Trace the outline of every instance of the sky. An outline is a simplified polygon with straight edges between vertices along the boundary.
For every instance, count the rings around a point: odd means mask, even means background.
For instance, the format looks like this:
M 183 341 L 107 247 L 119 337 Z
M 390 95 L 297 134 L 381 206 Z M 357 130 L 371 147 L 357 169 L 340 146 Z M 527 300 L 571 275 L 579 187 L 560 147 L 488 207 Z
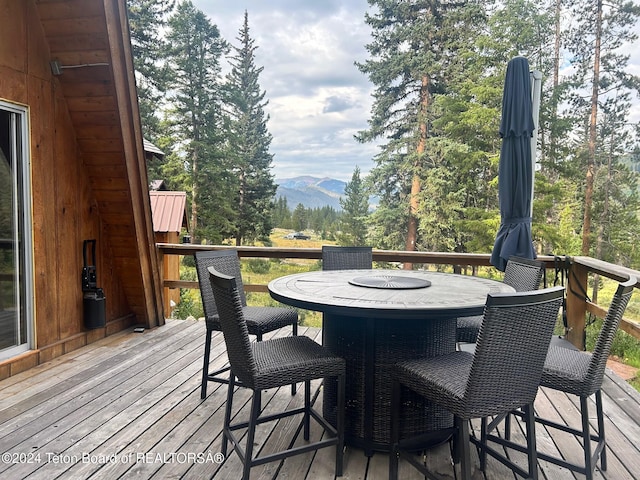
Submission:
M 269 103 L 265 109 L 270 118 L 267 126 L 273 137 L 271 152 L 274 156 L 272 172 L 278 180 L 306 175 L 322 178 L 327 177 L 349 181 L 357 165 L 364 176 L 373 166 L 372 158 L 379 151 L 375 143 L 361 144 L 353 138 L 357 132 L 366 129 L 371 109 L 373 87 L 366 76 L 354 66 L 355 61 L 364 62 L 368 56 L 364 45 L 370 42 L 370 30 L 363 20 L 369 4 L 365 0 L 193 0 L 194 5 L 206 14 L 219 29 L 224 39 L 237 46 L 238 33 L 243 23 L 245 8 L 248 13 L 250 34 L 257 46 L 255 64 L 263 69 L 259 81 Z
M 206 14 L 219 29 L 224 39 L 237 46 L 238 33 L 243 23 L 244 11 L 248 11 L 250 34 L 257 46 L 255 62 L 257 67 L 264 67 L 259 81 L 269 103 L 265 109 L 270 118 L 267 126 L 273 137 L 271 152 L 274 156 L 272 172 L 278 180 L 306 175 L 322 178 L 327 177 L 349 181 L 356 166 L 366 175 L 374 165 L 372 158 L 378 153 L 378 146 L 374 143 L 361 144 L 354 139 L 355 133 L 367 129 L 371 111 L 373 87 L 367 76 L 359 71 L 354 62 L 363 62 L 369 57 L 364 45 L 371 42 L 370 29 L 365 23 L 365 12 L 370 8 L 366 0 L 192 0 L 195 6 Z M 631 56 L 629 72 L 640 76 L 640 50 L 637 43 L 629 48 Z M 640 122 L 640 102 L 636 101 L 631 113 L 630 122 Z

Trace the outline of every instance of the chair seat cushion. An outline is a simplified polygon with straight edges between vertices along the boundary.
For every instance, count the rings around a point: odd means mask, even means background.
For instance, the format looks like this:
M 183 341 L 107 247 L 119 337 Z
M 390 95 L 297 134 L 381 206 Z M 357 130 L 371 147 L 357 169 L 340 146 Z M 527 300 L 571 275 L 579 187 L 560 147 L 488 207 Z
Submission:
M 276 330 L 280 328 L 298 323 L 298 315 L 296 309 L 285 307 L 279 307 L 243 306 L 243 312 L 249 334 L 253 335 L 264 334 Z M 207 329 L 218 331 L 222 330 L 219 317 L 217 315 L 206 318 Z
M 309 338 L 302 336 L 295 336 L 267 340 L 251 344 L 257 368 L 254 385 L 249 385 L 253 388 L 261 389 L 272 388 L 319 378 L 336 376 L 345 373 L 345 361 Z
M 466 352 L 456 352 L 431 358 L 418 359 L 406 361 L 396 364 L 395 372 L 401 383 L 426 398 L 445 407 L 455 415 L 464 418 L 472 418 L 467 416 L 463 400 L 473 359 L 473 354 Z M 456 371 L 456 375 L 451 375 L 452 371 Z
M 574 349 L 559 347 L 551 345 L 548 351 L 541 380 L 541 386 L 547 387 L 581 396 L 585 396 L 595 392 L 597 388 L 590 387 L 586 381 L 589 370 L 591 355 L 587 353 Z

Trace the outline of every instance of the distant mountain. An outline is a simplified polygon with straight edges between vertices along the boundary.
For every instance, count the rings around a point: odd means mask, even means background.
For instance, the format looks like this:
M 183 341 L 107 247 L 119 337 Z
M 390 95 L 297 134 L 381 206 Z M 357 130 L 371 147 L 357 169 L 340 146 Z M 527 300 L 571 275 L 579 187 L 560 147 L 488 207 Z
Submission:
M 292 210 L 299 204 L 303 205 L 307 208 L 320 208 L 326 206 L 330 206 L 336 210 L 341 210 L 339 199 L 344 193 L 346 182 L 329 178 L 319 178 L 308 176 L 302 176 L 288 179 L 276 179 L 275 181 L 278 186 L 276 192 L 276 198 L 281 197 L 286 198 L 288 207 Z

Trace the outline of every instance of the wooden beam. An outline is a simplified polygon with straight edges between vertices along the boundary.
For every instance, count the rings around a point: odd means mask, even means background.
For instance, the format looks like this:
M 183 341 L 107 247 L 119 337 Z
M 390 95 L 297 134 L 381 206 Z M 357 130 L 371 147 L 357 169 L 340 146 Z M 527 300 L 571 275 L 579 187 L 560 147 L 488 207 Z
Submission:
M 156 247 L 165 254 L 172 255 L 193 255 L 196 251 L 218 250 L 232 248 L 237 248 L 239 256 L 245 258 L 271 258 L 322 259 L 322 254 L 321 248 L 298 248 L 264 247 L 247 246 L 233 247 L 226 245 L 216 245 L 176 244 L 158 243 Z M 479 254 L 438 252 L 379 250 L 373 249 L 373 261 L 384 262 L 395 262 L 399 263 L 406 262 L 422 264 L 439 265 L 490 266 L 490 254 Z M 538 260 L 542 261 L 549 268 L 553 268 L 555 264 L 555 256 L 539 256 Z
M 136 268 L 141 281 L 137 288 L 144 296 L 142 314 L 139 318 L 150 328 L 165 324 L 162 293 L 162 276 L 155 246 L 155 239 L 153 228 L 141 123 L 135 84 L 134 69 L 125 0 L 104 0 L 107 31 L 110 40 L 112 68 L 116 98 L 123 138 L 124 156 L 130 195 L 132 199 L 133 218 L 136 234 L 132 241 L 137 248 Z
M 569 277 L 567 280 L 566 303 L 566 310 L 568 327 L 568 331 L 566 337 L 571 343 L 583 351 L 585 346 L 585 332 L 587 307 L 585 294 L 587 286 L 588 269 L 584 266 L 579 264 L 571 264 L 569 268 Z

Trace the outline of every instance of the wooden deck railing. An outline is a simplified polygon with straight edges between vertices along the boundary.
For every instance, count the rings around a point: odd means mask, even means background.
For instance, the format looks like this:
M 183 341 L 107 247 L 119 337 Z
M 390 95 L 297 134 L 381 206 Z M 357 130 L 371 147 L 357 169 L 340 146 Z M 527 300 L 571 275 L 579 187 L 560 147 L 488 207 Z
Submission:
M 580 348 L 584 348 L 586 321 L 586 314 L 590 313 L 601 319 L 606 313 L 606 309 L 589 300 L 588 291 L 589 275 L 597 275 L 619 281 L 626 280 L 631 274 L 640 280 L 640 271 L 623 267 L 588 257 L 569 257 L 539 256 L 538 260 L 543 261 L 547 269 L 546 281 L 549 286 L 563 273 L 567 292 L 566 308 L 568 328 L 567 339 Z M 417 265 L 449 266 L 455 273 L 477 274 L 477 267 L 491 267 L 489 254 L 476 254 L 379 250 L 373 250 L 373 262 L 410 263 Z M 321 248 L 252 247 L 236 247 L 241 258 L 291 259 L 306 259 L 317 260 L 321 259 Z M 197 251 L 230 248 L 229 246 L 212 245 L 174 244 L 159 243 L 157 246 L 161 261 L 167 255 L 192 255 Z M 198 282 L 164 278 L 163 283 L 164 288 L 199 288 Z M 624 318 L 620 328 L 636 338 L 640 339 L 640 323 Z M 244 284 L 246 291 L 267 292 L 267 285 Z M 169 312 L 164 313 L 169 317 Z M 640 288 L 640 284 L 635 287 Z

